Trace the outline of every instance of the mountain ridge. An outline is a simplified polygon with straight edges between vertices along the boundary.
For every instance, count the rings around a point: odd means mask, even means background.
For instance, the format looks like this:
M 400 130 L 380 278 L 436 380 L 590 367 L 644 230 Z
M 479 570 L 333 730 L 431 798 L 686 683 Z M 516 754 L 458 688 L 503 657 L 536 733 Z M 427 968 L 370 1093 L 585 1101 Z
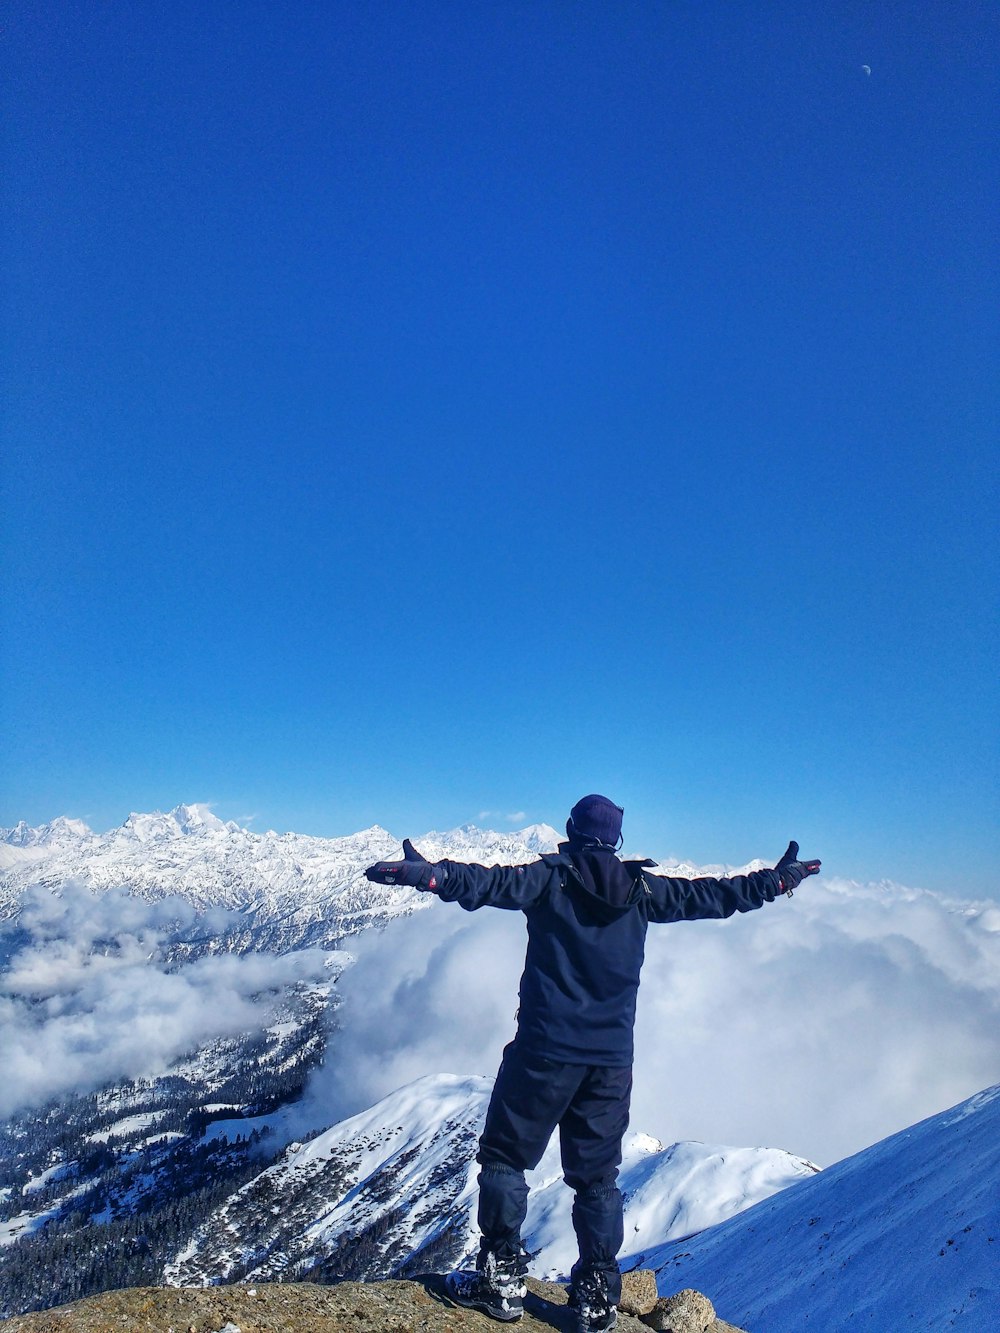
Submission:
M 473 1266 L 478 1245 L 475 1215 L 478 1169 L 475 1158 L 493 1079 L 474 1075 L 436 1074 L 419 1079 L 303 1143 L 292 1142 L 281 1158 L 229 1197 L 207 1218 L 184 1251 L 163 1269 L 168 1280 L 182 1286 L 247 1278 L 268 1282 L 281 1274 L 322 1275 L 323 1280 L 411 1276 L 434 1266 Z M 626 1135 L 619 1184 L 625 1198 L 625 1226 L 630 1245 L 650 1237 L 681 1237 L 708 1226 L 818 1171 L 818 1166 L 780 1150 L 683 1143 L 666 1146 L 643 1132 Z M 565 1280 L 577 1253 L 556 1139 L 529 1178 L 531 1192 L 524 1233 L 536 1277 Z
M 1000 1083 L 890 1136 L 683 1243 L 645 1252 L 638 1261 L 657 1272 L 659 1285 L 693 1286 L 711 1293 L 735 1321 L 759 1333 L 785 1333 L 791 1328 L 826 1330 L 850 1327 L 995 1330 L 1000 1324 L 1000 1090 Z

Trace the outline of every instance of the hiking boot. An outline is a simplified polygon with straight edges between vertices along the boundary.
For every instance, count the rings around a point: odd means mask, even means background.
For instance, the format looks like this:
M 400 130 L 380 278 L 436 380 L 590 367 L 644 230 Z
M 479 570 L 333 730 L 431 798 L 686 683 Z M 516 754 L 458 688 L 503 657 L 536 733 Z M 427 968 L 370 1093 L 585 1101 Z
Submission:
M 501 1258 L 490 1251 L 481 1256 L 476 1270 L 463 1270 L 450 1272 L 445 1279 L 446 1292 L 457 1304 L 482 1311 L 494 1319 L 510 1322 L 520 1319 L 523 1313 L 523 1299 L 527 1292 L 523 1279 L 526 1271 L 524 1256 Z
M 570 1289 L 569 1304 L 576 1312 L 576 1333 L 605 1333 L 617 1327 L 617 1308 L 609 1296 L 606 1276 L 599 1272 L 586 1272 L 575 1278 Z

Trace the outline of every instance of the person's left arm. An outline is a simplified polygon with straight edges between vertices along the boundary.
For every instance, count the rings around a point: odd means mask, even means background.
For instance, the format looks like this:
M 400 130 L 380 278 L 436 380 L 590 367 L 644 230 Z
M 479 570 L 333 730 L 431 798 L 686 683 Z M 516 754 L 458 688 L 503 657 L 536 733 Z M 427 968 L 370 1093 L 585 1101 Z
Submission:
M 817 860 L 803 862 L 798 859 L 798 844 L 792 841 L 784 855 L 774 868 L 730 877 L 703 877 L 692 880 L 643 873 L 648 899 L 649 920 L 664 923 L 686 920 L 727 918 L 735 913 L 754 910 L 784 894 L 789 896 L 804 878 L 819 872 L 821 862 Z

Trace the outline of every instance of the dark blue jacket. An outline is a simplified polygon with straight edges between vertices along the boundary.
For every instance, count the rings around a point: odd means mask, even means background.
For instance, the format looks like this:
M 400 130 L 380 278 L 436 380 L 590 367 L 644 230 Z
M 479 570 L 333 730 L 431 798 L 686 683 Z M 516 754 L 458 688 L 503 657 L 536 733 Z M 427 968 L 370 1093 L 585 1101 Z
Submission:
M 723 917 L 756 909 L 781 893 L 777 871 L 764 870 L 745 876 L 688 880 L 649 873 L 653 862 L 621 861 L 611 850 L 574 848 L 564 842 L 558 851 L 528 865 L 491 867 L 443 860 L 436 868 L 437 895 L 470 911 L 486 906 L 525 912 L 529 941 L 520 988 L 517 1040 L 525 1049 L 561 1062 L 613 1066 L 631 1065 L 636 998 L 648 924 Z

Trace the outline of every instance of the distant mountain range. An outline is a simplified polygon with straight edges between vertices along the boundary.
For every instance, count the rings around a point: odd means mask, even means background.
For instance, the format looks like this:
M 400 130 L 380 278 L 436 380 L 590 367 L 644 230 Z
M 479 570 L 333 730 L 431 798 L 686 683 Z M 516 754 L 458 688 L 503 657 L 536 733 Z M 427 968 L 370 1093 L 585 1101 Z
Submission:
M 364 878 L 364 869 L 377 860 L 402 855 L 400 841 L 378 825 L 346 837 L 327 839 L 291 833 L 254 833 L 232 822 L 223 823 L 204 805 L 180 805 L 167 814 L 131 814 L 120 827 L 99 835 L 81 821 L 59 818 L 33 829 L 22 822 L 12 829 L 0 829 L 0 922 L 16 915 L 27 888 L 38 885 L 57 892 L 71 882 L 97 893 L 119 888 L 150 902 L 176 896 L 201 911 L 222 907 L 240 915 L 227 934 L 228 949 L 269 949 L 281 952 L 309 946 L 334 947 L 346 936 L 427 903 L 412 889 L 374 886 Z M 427 833 L 420 840 L 421 849 L 431 858 L 480 859 L 490 863 L 527 861 L 556 846 L 557 833 L 546 825 L 537 825 L 506 835 L 466 826 L 448 833 Z
M 370 885 L 363 870 L 375 861 L 402 855 L 400 840 L 378 825 L 344 837 L 328 839 L 293 833 L 256 833 L 217 818 L 204 804 L 180 804 L 168 813 L 131 814 L 121 826 L 99 835 L 81 821 L 61 817 L 33 829 L 22 822 L 0 832 L 0 922 L 16 916 L 25 892 L 34 885 L 57 891 L 71 882 L 98 894 L 117 888 L 150 902 L 176 896 L 200 911 L 221 907 L 240 915 L 226 934 L 227 949 L 269 949 L 281 952 L 310 946 L 335 947 L 347 936 L 428 904 L 426 898 L 410 889 Z M 422 852 L 433 860 L 448 858 L 491 864 L 521 864 L 557 847 L 559 836 L 549 825 L 539 824 L 506 834 L 467 825 L 447 832 L 427 832 L 414 839 Z M 685 864 L 670 867 L 676 874 L 719 873 L 724 867 L 699 868 Z M 763 863 L 756 860 L 742 870 L 759 868 Z

